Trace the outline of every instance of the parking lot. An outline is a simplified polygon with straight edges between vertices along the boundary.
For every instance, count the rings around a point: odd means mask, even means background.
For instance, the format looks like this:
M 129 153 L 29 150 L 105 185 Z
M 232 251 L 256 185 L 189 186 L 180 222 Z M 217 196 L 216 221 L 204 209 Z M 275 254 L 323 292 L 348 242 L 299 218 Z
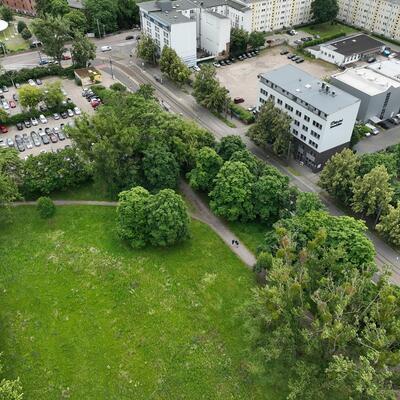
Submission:
M 249 107 L 256 105 L 258 94 L 258 74 L 269 71 L 290 63 L 300 68 L 313 75 L 321 78 L 329 76 L 339 71 L 335 66 L 317 59 L 313 61 L 305 60 L 302 64 L 297 64 L 288 59 L 286 55 L 280 55 L 281 50 L 287 48 L 284 46 L 276 46 L 262 51 L 258 56 L 242 61 L 236 61 L 234 64 L 218 68 L 217 71 L 217 76 L 222 85 L 226 87 L 230 92 L 231 98 L 240 97 L 245 99 L 244 106 Z M 288 48 L 289 52 L 292 49 Z
M 76 113 L 65 118 L 54 119 L 53 115 L 46 117 L 47 122 L 44 123 L 37 119 L 37 125 L 33 125 L 28 128 L 24 126 L 22 130 L 18 130 L 16 126 L 7 126 L 8 132 L 4 134 L 0 134 L 0 141 L 6 145 L 8 139 L 12 139 L 15 146 L 15 135 L 20 135 L 24 140 L 25 146 L 25 150 L 20 152 L 20 157 L 25 158 L 30 155 L 36 155 L 43 152 L 52 152 L 71 144 L 70 138 L 64 137 L 62 125 L 73 124 L 78 115 Z M 73 80 L 62 79 L 62 87 L 65 93 L 65 97 L 70 99 L 81 112 L 89 113 L 93 113 L 94 111 L 89 102 L 81 95 L 82 91 L 81 87 L 77 86 Z M 15 101 L 15 107 L 10 107 L 7 111 L 14 115 L 22 111 L 18 101 L 13 100 L 13 95 L 18 92 L 13 86 L 9 91 L 2 94 L 6 102 Z M 54 142 L 50 140 L 46 145 L 43 140 L 36 141 L 36 146 L 32 136 L 32 131 L 39 135 L 45 132 L 47 127 L 47 132 L 53 132 L 56 127 L 56 134 L 52 135 Z M 55 77 L 43 79 L 43 85 L 47 82 L 53 82 L 60 79 Z M 62 133 L 57 136 L 57 129 Z

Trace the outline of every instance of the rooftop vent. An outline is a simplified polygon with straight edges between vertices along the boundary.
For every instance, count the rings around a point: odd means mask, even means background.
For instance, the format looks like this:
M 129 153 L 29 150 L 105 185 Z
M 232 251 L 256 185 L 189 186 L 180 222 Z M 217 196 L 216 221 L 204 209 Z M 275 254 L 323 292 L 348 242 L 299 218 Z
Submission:
M 336 92 L 334 91 L 331 92 L 332 97 L 335 97 L 336 96 Z
M 306 84 L 305 86 L 308 90 L 309 88 L 310 90 L 311 86 L 310 84 Z

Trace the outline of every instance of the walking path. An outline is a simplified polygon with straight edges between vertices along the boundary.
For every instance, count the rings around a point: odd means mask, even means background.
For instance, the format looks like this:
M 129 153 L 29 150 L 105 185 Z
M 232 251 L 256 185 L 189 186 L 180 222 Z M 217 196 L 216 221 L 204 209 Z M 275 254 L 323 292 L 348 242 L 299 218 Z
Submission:
M 211 212 L 208 207 L 200 197 L 186 182 L 181 181 L 179 188 L 186 198 L 192 203 L 196 210 L 190 212 L 191 217 L 204 223 L 214 230 L 227 245 L 246 265 L 251 270 L 256 261 L 254 254 L 241 242 L 237 247 L 232 246 L 232 240 L 237 238 L 222 221 Z M 78 205 L 103 206 L 116 207 L 119 203 L 111 201 L 96 201 L 74 200 L 54 200 L 54 204 L 59 206 Z M 17 202 L 13 204 L 17 206 L 26 205 L 36 205 L 37 203 L 33 201 L 28 201 L 24 202 Z

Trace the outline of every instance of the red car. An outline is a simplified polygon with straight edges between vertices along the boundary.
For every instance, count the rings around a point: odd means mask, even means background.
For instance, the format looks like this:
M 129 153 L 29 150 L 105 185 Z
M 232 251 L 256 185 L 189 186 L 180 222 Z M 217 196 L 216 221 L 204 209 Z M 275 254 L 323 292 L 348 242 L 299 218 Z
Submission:
M 16 103 L 12 100 L 9 101 L 9 106 L 12 108 L 16 108 Z
M 63 54 L 62 59 L 65 60 L 71 60 L 71 56 L 67 54 Z
M 234 98 L 234 103 L 236 104 L 243 103 L 244 101 L 244 99 L 239 97 L 235 97 L 237 98 Z
M 101 104 L 101 101 L 96 99 L 92 99 L 91 102 L 90 101 L 92 107 L 95 108 Z
M 3 125 L 0 125 L 0 132 L 3 133 L 7 133 L 8 131 L 7 127 Z

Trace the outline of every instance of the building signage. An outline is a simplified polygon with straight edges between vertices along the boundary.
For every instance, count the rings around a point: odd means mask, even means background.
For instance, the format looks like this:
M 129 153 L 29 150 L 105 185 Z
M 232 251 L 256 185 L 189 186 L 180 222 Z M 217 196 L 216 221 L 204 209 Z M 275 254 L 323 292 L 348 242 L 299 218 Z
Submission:
M 343 121 L 343 119 L 339 119 L 341 120 L 333 121 L 330 123 L 330 128 L 332 128 L 342 125 Z

